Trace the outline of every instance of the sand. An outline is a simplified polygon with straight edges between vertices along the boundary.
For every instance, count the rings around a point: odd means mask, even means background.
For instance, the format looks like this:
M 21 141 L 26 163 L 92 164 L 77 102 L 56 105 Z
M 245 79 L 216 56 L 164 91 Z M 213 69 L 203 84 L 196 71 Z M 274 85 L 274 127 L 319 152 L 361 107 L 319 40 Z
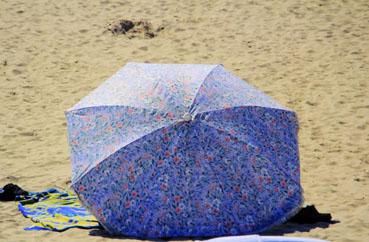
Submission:
M 369 27 L 369 1 L 297 1 L 191 0 L 181 1 L 163 0 L 157 1 L 119 0 L 88 1 L 0 0 L 0 186 L 13 181 L 28 190 L 37 191 L 50 187 L 68 188 L 68 181 L 71 174 L 64 111 L 96 87 L 128 61 L 171 63 L 222 63 L 225 67 L 297 112 L 300 124 L 299 138 L 302 175 L 306 204 L 315 204 L 320 211 L 331 213 L 340 223 L 328 226 L 321 224 L 314 226 L 294 226 L 278 230 L 288 236 L 305 236 L 337 241 L 369 241 Z M 15 202 L 0 203 L 0 241 L 114 241 L 100 232 L 75 229 L 61 233 L 23 231 L 24 227 L 32 224 L 18 212 Z M 154 27 L 165 26 L 154 38 L 135 37 L 131 39 L 124 35 L 114 35 L 106 30 L 108 25 L 122 18 L 134 20 L 148 20 Z

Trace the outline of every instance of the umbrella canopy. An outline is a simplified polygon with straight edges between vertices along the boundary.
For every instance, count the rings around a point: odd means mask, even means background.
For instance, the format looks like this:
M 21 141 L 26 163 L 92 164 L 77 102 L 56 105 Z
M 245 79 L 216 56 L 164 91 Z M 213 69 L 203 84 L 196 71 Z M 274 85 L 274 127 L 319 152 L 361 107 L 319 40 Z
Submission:
M 268 96 L 229 72 L 221 65 L 128 63 L 108 80 L 66 112 L 72 164 L 72 186 L 83 203 L 109 233 L 129 236 L 151 238 L 185 236 L 217 236 L 256 233 L 283 222 L 297 212 L 302 202 L 297 136 L 298 126 L 295 113 L 279 104 Z

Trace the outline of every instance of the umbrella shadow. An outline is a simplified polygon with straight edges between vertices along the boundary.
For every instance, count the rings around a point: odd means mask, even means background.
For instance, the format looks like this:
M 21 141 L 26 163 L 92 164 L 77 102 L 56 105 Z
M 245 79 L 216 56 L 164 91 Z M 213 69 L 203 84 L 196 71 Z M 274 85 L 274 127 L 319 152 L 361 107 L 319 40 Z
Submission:
M 308 232 L 316 228 L 328 228 L 332 224 L 339 223 L 339 221 L 334 220 L 330 222 L 320 222 L 311 224 L 307 224 L 293 223 L 289 222 L 272 228 L 263 232 L 259 234 L 261 235 L 280 236 L 296 232 Z M 117 235 L 117 236 L 110 234 L 102 228 L 100 229 L 94 229 L 89 232 L 89 236 L 98 236 L 113 239 L 127 239 L 147 241 L 158 242 L 165 242 L 174 238 L 165 238 L 153 240 L 141 239 L 131 237 L 121 236 Z M 176 241 L 184 241 L 197 239 L 198 240 L 202 240 L 212 238 L 210 237 L 197 237 L 195 238 L 175 238 Z
M 98 229 L 94 229 L 89 232 L 89 235 L 92 236 L 102 237 L 112 239 L 116 239 L 123 240 L 121 239 L 138 240 L 145 241 L 158 242 L 162 242 L 166 241 L 162 239 L 151 240 L 145 239 L 141 239 L 133 237 L 124 236 L 120 235 L 112 235 L 107 232 L 107 231 L 102 228 L 96 228 Z
M 106 231 L 102 228 L 98 228 L 90 231 L 89 234 L 91 236 L 98 236 L 107 238 L 112 239 L 126 239 L 137 240 L 155 242 L 166 242 L 172 240 L 178 241 L 201 240 L 205 240 L 210 239 L 215 237 L 172 237 L 156 239 L 146 239 L 142 238 L 142 239 L 134 237 L 120 236 L 119 235 L 115 236 L 116 235 L 111 235 Z
M 291 223 L 287 223 L 277 226 L 274 227 L 268 230 L 261 233 L 261 235 L 269 235 L 280 236 L 291 233 L 298 232 L 308 232 L 316 228 L 327 228 L 332 224 L 339 223 L 339 221 L 331 221 L 330 223 L 328 222 L 320 222 L 312 224 L 305 224 Z

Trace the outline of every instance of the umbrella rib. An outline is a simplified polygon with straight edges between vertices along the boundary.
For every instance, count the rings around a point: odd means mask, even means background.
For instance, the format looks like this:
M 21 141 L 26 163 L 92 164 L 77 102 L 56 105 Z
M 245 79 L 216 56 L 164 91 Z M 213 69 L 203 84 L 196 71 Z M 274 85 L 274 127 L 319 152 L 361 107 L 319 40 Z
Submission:
M 221 190 L 223 194 L 225 194 L 224 190 L 223 185 L 220 178 L 218 176 L 217 172 L 215 171 L 214 170 L 212 166 L 213 165 L 209 165 L 209 167 L 212 171 L 216 179 L 219 184 Z M 205 135 L 204 131 L 201 131 L 202 135 L 206 137 L 206 133 Z M 204 124 L 200 122 L 199 123 L 200 126 Z M 203 150 L 202 146 L 199 147 L 204 151 L 204 148 Z M 233 213 L 232 216 L 234 217 Z
M 208 122 L 203 122 L 202 120 L 198 121 L 202 124 L 217 130 L 223 133 L 225 133 L 238 140 L 242 141 L 243 143 L 247 143 L 247 141 L 239 139 L 237 136 L 233 135 L 229 132 L 227 130 L 221 129 L 217 127 L 212 125 Z
M 72 107 L 66 110 L 66 112 L 77 110 L 85 108 L 100 106 L 125 106 L 135 108 L 140 108 L 127 105 L 96 105 L 90 106 L 92 105 L 82 106 L 82 108 L 78 108 L 74 109 L 75 106 L 77 106 L 86 101 L 85 99 L 94 95 L 98 94 L 99 89 L 104 88 L 110 84 L 115 80 L 114 77 L 128 68 L 129 68 L 130 65 L 134 65 L 136 67 L 134 68 L 140 69 L 142 70 L 142 66 L 137 64 L 136 62 L 128 62 L 127 65 L 117 71 L 116 72 L 113 76 L 106 80 L 106 82 L 105 82 L 93 90 L 92 91 L 92 92 L 85 97 L 83 98 L 76 104 Z M 146 72 L 145 71 L 140 71 L 139 74 L 142 75 L 146 76 L 149 79 L 155 79 L 155 76 Z
M 98 105 L 94 106 L 90 106 L 73 109 L 66 110 L 65 112 L 66 114 L 71 113 L 73 114 L 75 112 L 87 109 L 96 108 L 103 108 L 120 107 L 127 108 L 140 109 L 155 112 L 162 112 L 158 109 L 154 108 L 148 109 L 150 108 L 140 107 L 133 106 L 127 105 Z M 163 112 L 166 114 L 168 113 Z
M 204 125 L 211 128 L 216 130 L 222 133 L 225 133 L 235 138 L 240 142 L 244 144 L 249 144 L 246 141 L 242 140 L 235 136 L 224 130 L 222 130 L 207 123 L 200 121 L 198 122 L 202 124 L 200 125 Z M 290 175 L 284 171 L 285 170 L 281 168 L 281 166 L 276 163 L 275 165 L 279 168 L 279 170 L 291 180 L 296 183 L 296 184 L 300 186 L 299 182 L 292 178 L 291 175 Z M 267 159 L 263 156 L 261 157 L 264 159 L 268 160 L 270 159 Z
M 299 187 L 300 187 L 301 191 L 302 193 L 303 191 L 303 190 L 299 182 L 294 179 L 282 169 L 281 168 L 278 164 L 274 164 L 278 167 L 278 170 L 282 172 L 282 173 Z M 299 207 L 303 204 L 303 198 L 299 206 L 295 209 L 289 212 L 287 216 L 286 217 L 288 218 L 283 218 L 279 220 L 282 222 L 288 220 L 286 219 L 291 217 L 299 211 Z M 222 133 L 225 133 L 230 135 L 230 136 L 234 137 L 236 136 L 234 136 L 223 130 L 217 128 L 206 123 L 200 121 L 199 124 L 202 125 L 203 125 L 216 130 Z M 236 137 L 239 141 L 242 143 L 246 143 L 245 141 L 241 140 Z M 263 156 L 261 156 L 263 160 L 264 159 L 270 161 Z M 263 229 L 259 230 L 261 231 L 265 230 L 265 228 Z M 266 228 L 270 228 L 271 226 L 266 227 Z M 277 221 L 275 224 L 279 224 Z
M 103 162 L 107 159 L 112 156 L 118 152 L 123 148 L 145 137 L 150 134 L 158 131 L 164 128 L 167 128 L 177 124 L 177 121 L 173 121 L 172 123 L 168 124 L 165 125 L 155 129 L 133 140 L 128 143 L 123 145 L 116 149 L 117 150 L 106 157 L 102 158 L 97 164 L 99 164 Z M 97 165 L 93 166 L 92 166 L 84 172 L 81 174 L 84 174 L 75 179 L 77 181 L 73 182 L 73 180 L 71 186 L 72 186 L 84 177 L 93 170 L 96 166 Z
M 200 84 L 195 93 L 194 97 L 190 106 L 189 111 L 191 113 L 193 111 L 195 102 L 199 92 L 201 88 L 205 82 L 213 72 L 214 70 L 220 66 L 223 66 L 220 64 L 218 64 L 214 66 L 205 77 Z
M 213 112 L 221 111 L 229 109 L 240 108 L 245 108 L 254 107 L 263 108 L 279 110 L 283 111 L 290 112 L 294 113 L 295 112 L 291 110 L 286 108 L 287 109 L 283 108 L 269 107 L 257 105 L 241 105 L 239 106 L 235 106 L 224 108 L 215 109 L 211 110 L 201 111 L 196 114 L 197 115 L 209 114 Z

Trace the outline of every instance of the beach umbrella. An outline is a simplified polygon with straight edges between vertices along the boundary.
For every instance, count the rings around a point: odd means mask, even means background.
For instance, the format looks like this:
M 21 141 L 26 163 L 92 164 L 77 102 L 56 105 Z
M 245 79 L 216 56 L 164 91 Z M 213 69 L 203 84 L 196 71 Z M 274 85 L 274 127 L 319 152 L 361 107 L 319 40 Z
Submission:
M 86 207 L 109 233 L 136 237 L 149 238 L 187 236 L 216 236 L 257 233 L 283 222 L 297 212 L 303 200 L 300 179 L 297 136 L 298 126 L 295 113 L 279 104 L 270 97 L 229 72 L 221 65 L 185 64 L 162 64 L 128 63 L 109 79 L 66 112 L 72 167 L 72 187 Z

